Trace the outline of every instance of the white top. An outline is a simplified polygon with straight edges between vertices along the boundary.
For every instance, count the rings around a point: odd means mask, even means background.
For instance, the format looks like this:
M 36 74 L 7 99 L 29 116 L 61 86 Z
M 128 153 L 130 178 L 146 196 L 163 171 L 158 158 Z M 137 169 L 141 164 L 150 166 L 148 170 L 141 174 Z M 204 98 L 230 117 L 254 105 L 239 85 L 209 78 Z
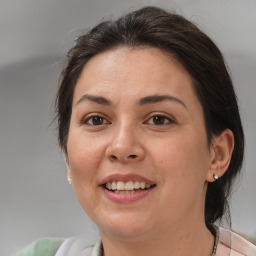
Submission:
M 256 256 L 256 246 L 237 234 L 227 229 L 220 228 L 217 231 L 216 241 L 217 245 L 216 254 L 213 253 L 213 255 L 218 256 Z M 81 238 L 71 238 L 66 240 L 61 246 L 57 252 L 55 256 L 103 256 L 103 249 L 101 239 L 93 246 L 88 246 L 85 240 Z
M 79 238 L 75 237 L 77 238 L 72 238 L 66 239 L 60 247 L 55 255 L 56 256 L 101 256 L 102 254 L 102 245 L 101 240 L 97 240 L 99 241 L 93 246 L 89 246 L 83 238 Z

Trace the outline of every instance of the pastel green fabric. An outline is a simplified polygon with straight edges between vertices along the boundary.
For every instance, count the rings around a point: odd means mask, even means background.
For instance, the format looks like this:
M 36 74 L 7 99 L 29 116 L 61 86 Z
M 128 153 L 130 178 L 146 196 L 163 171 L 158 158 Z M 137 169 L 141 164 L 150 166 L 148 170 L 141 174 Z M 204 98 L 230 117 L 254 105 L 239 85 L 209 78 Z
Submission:
M 247 236 L 248 240 L 254 244 L 256 245 L 256 232 L 252 234 Z
M 76 238 L 65 239 L 51 238 L 43 238 L 33 243 L 12 256 L 56 256 L 54 255 L 63 256 L 71 255 L 74 256 L 80 255 L 103 256 L 103 249 L 102 244 L 100 239 L 95 246 L 90 248 L 86 246 L 86 241 Z M 219 236 L 217 236 L 217 249 L 212 255 L 218 256 L 222 256 L 226 255 L 231 256 L 235 256 L 256 255 L 256 247 L 245 239 L 244 240 L 245 235 L 247 239 L 252 242 L 256 242 L 256 233 L 252 234 L 249 236 L 244 234 L 243 237 L 237 234 L 229 230 L 223 228 L 219 228 Z
M 30 245 L 26 247 L 20 251 L 13 255 L 14 256 L 54 256 L 61 245 L 64 241 L 64 239 L 52 238 L 44 238 L 34 242 Z

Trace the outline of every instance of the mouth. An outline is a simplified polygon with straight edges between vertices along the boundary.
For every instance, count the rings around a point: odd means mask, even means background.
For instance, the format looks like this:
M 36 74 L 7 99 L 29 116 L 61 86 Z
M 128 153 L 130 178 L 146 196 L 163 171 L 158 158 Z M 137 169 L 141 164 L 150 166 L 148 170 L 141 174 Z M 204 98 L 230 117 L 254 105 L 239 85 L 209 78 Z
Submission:
M 118 174 L 113 174 L 103 179 L 99 185 L 107 198 L 116 203 L 128 203 L 139 200 L 151 194 L 154 189 L 157 185 L 154 182 L 136 174 L 128 174 L 124 175 Z
M 150 184 L 145 182 L 137 181 L 126 181 L 128 182 L 120 181 L 112 181 L 110 182 L 104 183 L 103 186 L 105 189 L 111 192 L 119 194 L 126 194 L 139 192 L 147 190 L 156 186 L 156 184 Z

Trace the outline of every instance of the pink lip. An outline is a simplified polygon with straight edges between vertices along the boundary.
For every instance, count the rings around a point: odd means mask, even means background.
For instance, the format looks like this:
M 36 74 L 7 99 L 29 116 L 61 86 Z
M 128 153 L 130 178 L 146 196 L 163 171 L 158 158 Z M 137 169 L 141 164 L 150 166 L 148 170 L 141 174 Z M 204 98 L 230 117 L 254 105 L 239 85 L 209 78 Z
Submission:
M 106 177 L 100 182 L 100 188 L 106 197 L 112 201 L 116 202 L 117 203 L 127 203 L 131 202 L 136 201 L 145 197 L 150 193 L 151 193 L 155 186 L 145 190 L 138 190 L 137 189 L 135 193 L 115 193 L 112 191 L 107 190 L 103 185 L 107 183 L 107 182 L 118 181 L 128 182 L 129 181 L 136 181 L 143 182 L 150 185 L 155 185 L 156 183 L 143 177 L 139 175 L 130 173 L 131 174 L 113 174 Z
M 101 181 L 99 185 L 103 185 L 108 182 L 117 181 L 124 181 L 122 182 L 135 181 L 133 182 L 138 181 L 143 182 L 150 185 L 154 185 L 156 183 L 143 177 L 139 175 L 130 173 L 131 174 L 113 174 L 106 177 Z
M 151 193 L 155 186 L 150 188 L 146 190 L 141 190 L 134 193 L 121 194 L 112 192 L 106 189 L 102 186 L 100 187 L 103 192 L 108 199 L 117 203 L 130 203 L 136 201 L 145 197 L 150 193 Z

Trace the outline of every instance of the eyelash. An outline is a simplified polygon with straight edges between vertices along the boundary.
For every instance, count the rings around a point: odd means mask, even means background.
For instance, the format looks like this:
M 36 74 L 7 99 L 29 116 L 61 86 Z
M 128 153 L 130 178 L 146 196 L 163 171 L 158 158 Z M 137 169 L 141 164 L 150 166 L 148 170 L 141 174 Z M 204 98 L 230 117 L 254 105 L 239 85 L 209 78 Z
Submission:
M 105 119 L 107 118 L 105 118 L 100 115 L 94 114 L 89 116 L 88 116 L 82 120 L 81 124 L 85 125 L 94 126 L 98 126 L 103 125 L 109 122 Z M 89 124 L 89 122 L 93 120 L 93 118 L 99 118 L 103 120 L 104 122 L 103 124 L 99 124 L 97 125 L 93 124 Z
M 106 118 L 105 118 L 100 115 L 95 114 L 93 115 L 88 116 L 82 120 L 81 124 L 83 125 L 94 126 L 98 126 L 103 125 L 111 123 L 107 121 Z M 171 124 L 176 122 L 174 120 L 162 114 L 155 114 L 149 118 L 144 124 L 148 123 L 149 121 L 150 120 L 157 117 L 158 119 L 159 117 L 164 119 L 164 122 L 163 124 L 160 124 L 150 123 L 150 125 L 163 126 Z M 98 124 L 89 123 L 91 120 L 93 123 L 93 118 L 99 118 L 104 122 L 100 124 Z M 167 119 L 167 123 L 165 123 L 165 122 Z
M 164 121 L 164 123 L 162 124 L 157 124 L 159 125 L 152 123 L 151 124 L 151 125 L 162 126 L 168 125 L 174 123 L 175 123 L 174 120 L 162 114 L 155 114 L 149 118 L 146 122 L 148 123 L 149 121 L 150 120 L 157 117 L 159 118 L 160 116 L 161 120 L 163 117 Z M 166 119 L 167 121 L 167 123 L 165 123 Z

